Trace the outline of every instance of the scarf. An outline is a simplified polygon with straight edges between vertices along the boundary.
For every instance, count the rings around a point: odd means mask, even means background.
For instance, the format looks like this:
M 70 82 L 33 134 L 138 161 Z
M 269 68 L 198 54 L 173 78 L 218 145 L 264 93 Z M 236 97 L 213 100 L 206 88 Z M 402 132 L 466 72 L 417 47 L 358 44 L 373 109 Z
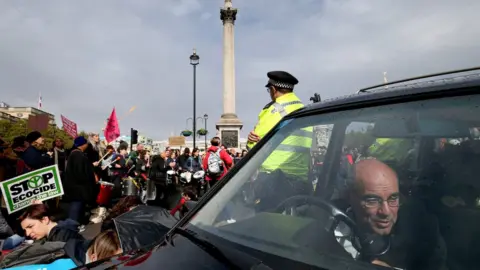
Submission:
M 60 149 L 56 147 L 54 149 L 54 164 L 57 164 L 58 166 L 58 154 L 59 152 L 64 153 L 65 150 L 64 149 Z

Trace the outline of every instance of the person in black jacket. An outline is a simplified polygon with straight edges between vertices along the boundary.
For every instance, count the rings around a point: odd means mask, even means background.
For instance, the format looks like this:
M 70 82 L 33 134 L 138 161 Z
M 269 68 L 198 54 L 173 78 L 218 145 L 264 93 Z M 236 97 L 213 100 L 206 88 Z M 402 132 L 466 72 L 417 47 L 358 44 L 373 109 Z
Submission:
M 187 146 L 184 150 L 183 154 L 178 157 L 178 166 L 180 171 L 184 171 L 187 170 L 187 162 L 190 157 L 190 150 Z
M 68 159 L 65 175 L 65 180 L 63 180 L 64 196 L 66 200 L 70 201 L 69 218 L 76 221 L 81 222 L 80 218 L 83 218 L 84 211 L 87 204 L 93 206 L 95 203 L 97 194 L 96 183 L 93 164 L 89 160 L 84 153 L 88 146 L 88 142 L 84 137 L 80 136 L 75 139 L 74 144 L 76 148 L 71 153 Z
M 31 170 L 35 170 L 52 165 L 54 161 L 52 157 L 53 153 L 44 151 L 45 141 L 40 132 L 36 131 L 32 131 L 26 136 L 26 140 L 29 145 L 23 153 L 21 157 L 24 161 L 31 169 Z
M 84 238 L 79 233 L 79 223 L 69 219 L 57 222 L 53 221 L 48 206 L 42 203 L 39 203 L 28 206 L 19 218 L 18 220 L 25 231 L 25 235 L 30 238 L 37 241 L 40 240 L 50 242 L 66 242 L 71 239 L 76 239 L 83 240 Z
M 168 209 L 169 184 L 172 184 L 167 182 L 167 171 L 175 167 L 175 162 L 170 162 L 170 164 L 166 164 L 168 159 L 165 153 L 160 154 L 162 155 L 152 157 L 152 159 L 149 178 L 155 182 L 157 194 L 156 192 L 156 198 L 151 204 L 163 207 Z

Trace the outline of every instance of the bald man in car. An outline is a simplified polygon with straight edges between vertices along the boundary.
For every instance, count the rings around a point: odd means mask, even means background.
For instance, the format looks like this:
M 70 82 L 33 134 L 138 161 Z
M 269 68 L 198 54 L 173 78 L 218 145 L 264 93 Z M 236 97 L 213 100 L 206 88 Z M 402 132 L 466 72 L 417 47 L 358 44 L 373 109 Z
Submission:
M 422 204 L 410 198 L 406 199 L 400 194 L 397 174 L 387 165 L 375 159 L 366 159 L 355 164 L 354 176 L 349 184 L 349 207 L 346 212 L 356 221 L 361 236 L 375 241 L 367 241 L 370 245 L 364 244 L 365 251 L 357 250 L 349 243 L 339 240 L 337 232 L 337 240 L 354 258 L 368 261 L 375 264 L 402 269 L 444 269 L 446 254 L 445 243 L 439 232 L 436 218 L 428 213 Z M 390 241 L 390 249 L 383 255 L 371 255 L 365 256 L 367 249 L 372 253 L 379 254 L 383 249 L 378 247 L 386 247 Z M 340 235 L 346 235 L 344 230 Z

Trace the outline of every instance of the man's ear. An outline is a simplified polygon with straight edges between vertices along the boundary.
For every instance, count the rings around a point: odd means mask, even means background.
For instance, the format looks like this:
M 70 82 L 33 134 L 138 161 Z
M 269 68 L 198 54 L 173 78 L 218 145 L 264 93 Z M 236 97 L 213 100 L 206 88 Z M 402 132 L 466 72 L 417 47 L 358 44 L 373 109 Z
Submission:
M 272 95 L 276 95 L 274 94 L 278 91 L 277 90 L 275 86 L 270 86 L 270 92 Z

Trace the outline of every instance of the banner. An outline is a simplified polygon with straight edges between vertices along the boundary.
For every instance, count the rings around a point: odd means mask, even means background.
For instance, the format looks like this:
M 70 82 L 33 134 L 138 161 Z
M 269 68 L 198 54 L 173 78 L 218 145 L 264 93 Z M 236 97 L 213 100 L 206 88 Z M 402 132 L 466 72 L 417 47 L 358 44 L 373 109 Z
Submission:
M 39 114 L 37 115 L 29 115 L 28 121 L 27 124 L 28 129 L 37 131 L 42 132 L 47 130 L 50 120 L 50 116 L 47 114 Z
M 2 194 L 6 204 L 7 208 L 9 214 L 16 212 L 31 205 L 33 200 L 38 200 L 42 201 L 64 195 L 63 188 L 60 177 L 58 167 L 57 165 L 50 166 L 40 169 L 3 181 L 0 186 Z
M 62 115 L 61 114 L 61 118 L 63 129 L 67 134 L 74 138 L 76 138 L 78 135 L 77 128 L 77 124 Z
M 185 137 L 181 136 L 173 136 L 168 138 L 169 142 L 169 146 L 184 146 L 186 145 L 185 141 Z
M 120 136 L 120 132 L 117 118 L 115 108 L 114 108 L 109 118 L 108 119 L 107 124 L 104 131 L 105 140 L 109 143 L 115 140 Z

